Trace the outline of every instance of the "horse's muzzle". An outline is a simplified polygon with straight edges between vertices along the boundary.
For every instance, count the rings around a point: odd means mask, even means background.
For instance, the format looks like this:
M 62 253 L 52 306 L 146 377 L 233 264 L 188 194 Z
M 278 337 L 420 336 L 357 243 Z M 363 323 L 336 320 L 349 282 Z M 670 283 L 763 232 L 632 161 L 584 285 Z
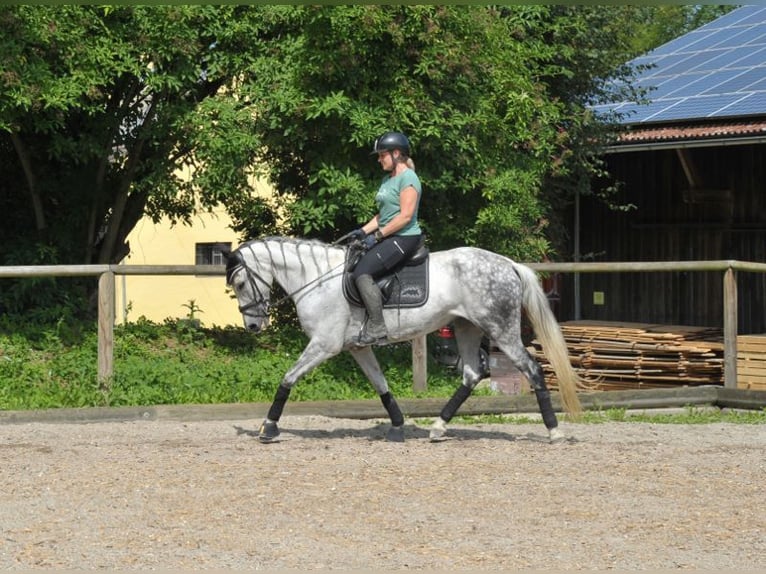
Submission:
M 269 322 L 268 318 L 262 317 L 244 316 L 244 325 L 247 330 L 254 333 L 258 333 L 268 326 Z

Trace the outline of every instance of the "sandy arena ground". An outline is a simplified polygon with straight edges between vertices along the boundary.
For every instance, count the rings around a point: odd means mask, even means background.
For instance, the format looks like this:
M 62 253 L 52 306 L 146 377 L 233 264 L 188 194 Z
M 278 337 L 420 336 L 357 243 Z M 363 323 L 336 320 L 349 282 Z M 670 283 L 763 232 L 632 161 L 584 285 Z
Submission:
M 452 426 L 449 441 L 429 443 L 426 428 L 408 420 L 404 445 L 382 441 L 386 428 L 382 421 L 338 419 L 313 416 L 284 416 L 280 442 L 263 446 L 253 436 L 259 421 L 178 422 L 174 421 L 113 422 L 82 424 L 9 424 L 0 426 L 0 569 L 433 569 L 466 570 L 687 569 L 740 570 L 766 569 L 766 425 L 660 425 L 633 423 L 561 424 L 570 441 L 557 445 L 548 445 L 543 424 Z

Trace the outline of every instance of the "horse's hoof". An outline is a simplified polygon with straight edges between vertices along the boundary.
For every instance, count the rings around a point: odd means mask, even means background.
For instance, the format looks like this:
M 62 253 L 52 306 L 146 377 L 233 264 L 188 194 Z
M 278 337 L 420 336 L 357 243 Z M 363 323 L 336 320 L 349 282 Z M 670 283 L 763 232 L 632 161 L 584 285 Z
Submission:
M 429 438 L 430 442 L 441 442 L 447 440 L 447 439 L 444 433 L 442 432 L 431 430 L 429 434 Z
M 266 420 L 262 424 L 260 428 L 258 437 L 261 442 L 266 443 L 271 442 L 280 435 L 280 431 L 276 422 Z
M 558 444 L 566 442 L 566 437 L 562 431 L 557 428 L 553 428 L 549 430 L 549 438 L 551 444 Z
M 403 426 L 394 427 L 392 426 L 387 433 L 386 437 L 386 441 L 391 442 L 405 442 Z
M 443 419 L 439 418 L 433 424 L 430 430 L 429 435 L 429 440 L 432 442 L 437 442 L 445 440 L 446 424 Z

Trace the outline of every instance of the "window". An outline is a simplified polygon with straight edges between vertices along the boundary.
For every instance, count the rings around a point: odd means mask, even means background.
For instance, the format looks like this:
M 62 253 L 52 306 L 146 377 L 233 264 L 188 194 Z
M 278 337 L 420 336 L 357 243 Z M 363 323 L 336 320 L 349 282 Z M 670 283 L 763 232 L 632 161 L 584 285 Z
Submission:
M 197 243 L 195 247 L 195 265 L 221 265 L 225 264 L 225 259 L 223 253 L 231 250 L 231 242 L 217 242 L 213 243 Z

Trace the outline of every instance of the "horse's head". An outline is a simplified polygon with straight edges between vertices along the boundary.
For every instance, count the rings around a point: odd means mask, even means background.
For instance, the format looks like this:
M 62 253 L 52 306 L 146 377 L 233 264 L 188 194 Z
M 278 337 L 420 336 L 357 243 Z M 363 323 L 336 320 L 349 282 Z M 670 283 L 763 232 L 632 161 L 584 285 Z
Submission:
M 245 328 L 254 332 L 259 332 L 269 324 L 269 307 L 272 278 L 270 270 L 262 268 L 258 263 L 252 251 L 245 253 L 238 249 L 226 255 L 226 283 L 231 286 L 238 301 L 238 308 L 242 315 Z

